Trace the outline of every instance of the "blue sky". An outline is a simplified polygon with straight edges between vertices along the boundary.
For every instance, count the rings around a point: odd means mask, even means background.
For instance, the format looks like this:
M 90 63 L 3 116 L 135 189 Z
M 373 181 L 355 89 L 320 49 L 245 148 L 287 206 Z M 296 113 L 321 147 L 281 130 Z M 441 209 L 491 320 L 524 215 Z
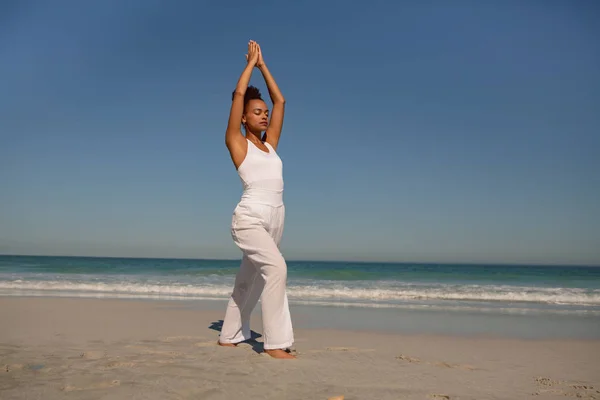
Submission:
M 265 59 L 288 101 L 279 153 L 284 162 L 287 218 L 282 250 L 288 259 L 567 263 L 600 265 L 600 26 L 600 8 L 595 1 L 429 1 L 311 2 L 89 1 L 11 1 L 0 4 L 0 230 L 0 253 L 164 257 L 239 258 L 229 232 L 232 211 L 241 194 L 241 185 L 223 142 L 232 91 L 242 70 L 247 42 L 252 38 L 261 44 Z M 266 92 L 260 73 L 256 70 L 251 81 Z

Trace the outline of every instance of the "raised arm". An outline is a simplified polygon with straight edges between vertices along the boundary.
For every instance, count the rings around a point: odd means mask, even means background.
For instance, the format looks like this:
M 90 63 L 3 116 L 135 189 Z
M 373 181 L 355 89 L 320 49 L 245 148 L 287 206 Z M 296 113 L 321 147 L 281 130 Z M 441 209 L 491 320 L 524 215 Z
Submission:
M 248 45 L 247 64 L 238 81 L 233 96 L 226 133 L 225 141 L 233 162 L 236 168 L 240 165 L 244 158 L 247 150 L 247 143 L 240 129 L 244 105 L 244 98 L 253 70 L 259 58 L 259 51 L 258 44 L 251 40 Z
M 271 115 L 271 119 L 266 134 L 266 140 L 272 147 L 276 149 L 278 144 L 282 129 L 285 110 L 285 99 L 266 65 L 262 56 L 262 52 L 259 46 L 259 58 L 256 65 L 261 72 L 266 83 L 270 97 L 273 103 L 273 109 Z

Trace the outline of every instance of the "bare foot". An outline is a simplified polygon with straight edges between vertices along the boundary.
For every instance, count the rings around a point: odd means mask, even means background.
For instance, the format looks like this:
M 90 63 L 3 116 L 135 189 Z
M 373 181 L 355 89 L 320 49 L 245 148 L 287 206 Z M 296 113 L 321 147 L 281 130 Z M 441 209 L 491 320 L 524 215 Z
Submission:
M 263 350 L 269 355 L 274 358 L 283 359 L 295 359 L 296 357 L 287 351 L 282 349 L 267 349 Z
M 237 344 L 235 343 L 222 343 L 219 341 L 218 340 L 218 345 L 226 347 L 237 347 Z

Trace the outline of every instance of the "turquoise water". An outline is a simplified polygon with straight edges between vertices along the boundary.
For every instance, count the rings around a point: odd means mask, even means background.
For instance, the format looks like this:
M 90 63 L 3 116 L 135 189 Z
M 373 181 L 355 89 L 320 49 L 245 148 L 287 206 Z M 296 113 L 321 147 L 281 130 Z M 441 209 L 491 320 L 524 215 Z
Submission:
M 333 307 L 388 308 L 426 310 L 450 312 L 461 311 L 480 313 L 528 315 L 532 314 L 577 315 L 589 317 L 600 317 L 600 267 L 435 264 L 320 262 L 306 262 L 288 261 L 288 293 L 291 304 L 298 304 Z M 182 300 L 201 299 L 227 299 L 231 292 L 239 264 L 238 260 L 209 260 L 16 256 L 0 256 L 0 295 L 71 296 Z

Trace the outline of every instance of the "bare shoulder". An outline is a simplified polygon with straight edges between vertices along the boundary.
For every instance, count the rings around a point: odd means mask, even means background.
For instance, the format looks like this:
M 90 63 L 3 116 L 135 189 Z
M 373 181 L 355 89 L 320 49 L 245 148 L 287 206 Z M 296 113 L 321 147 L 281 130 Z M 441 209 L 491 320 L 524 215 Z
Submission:
M 248 147 L 247 139 L 241 133 L 229 136 L 226 141 L 226 145 L 228 149 L 233 163 L 237 170 L 244 160 L 246 156 Z

